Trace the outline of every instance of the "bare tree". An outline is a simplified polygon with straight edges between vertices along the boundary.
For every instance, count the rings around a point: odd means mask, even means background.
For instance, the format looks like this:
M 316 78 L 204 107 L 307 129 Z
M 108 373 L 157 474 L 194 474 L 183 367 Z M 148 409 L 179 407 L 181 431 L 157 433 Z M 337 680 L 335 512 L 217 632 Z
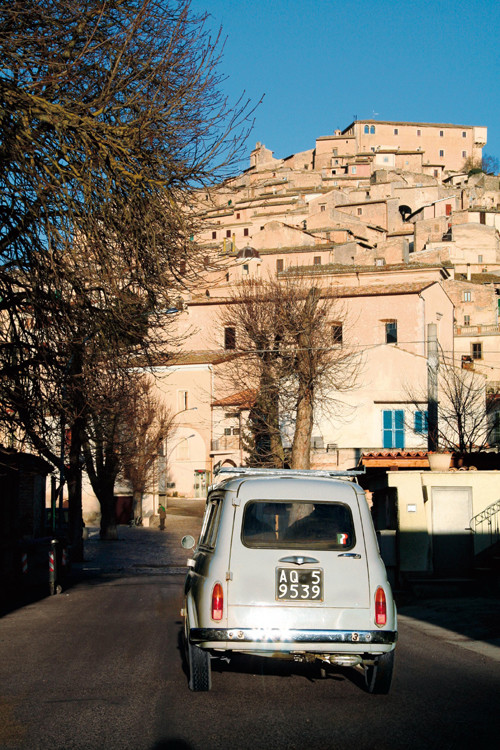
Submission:
M 466 173 L 482 172 L 494 175 L 499 173 L 500 169 L 500 164 L 497 157 L 485 153 L 479 158 L 475 158 L 472 156 L 467 157 L 464 162 L 463 169 Z
M 147 353 L 165 337 L 166 311 L 174 309 L 179 292 L 194 275 L 201 260 L 193 241 L 197 221 L 189 209 L 192 189 L 219 180 L 233 169 L 246 134 L 248 110 L 244 102 L 230 108 L 220 89 L 220 40 L 209 37 L 204 17 L 191 12 L 189 0 L 87 0 L 81 5 L 68 0 L 13 0 L 0 8 L 0 300 L 0 399 L 2 420 L 25 433 L 34 448 L 60 469 L 63 450 L 56 445 L 61 423 L 69 426 L 71 437 L 67 467 L 72 545 L 77 557 L 81 555 L 81 451 L 90 410 L 86 389 L 93 361 L 105 359 L 109 367 L 129 367 L 128 354 Z
M 229 306 L 224 306 L 221 316 L 222 325 L 234 328 L 237 354 L 231 369 L 231 378 L 235 384 L 243 382 L 254 384 L 257 390 L 255 405 L 250 415 L 249 426 L 253 433 L 254 450 L 250 454 L 250 460 L 277 466 L 289 463 L 292 468 L 309 468 L 311 440 L 316 408 L 333 415 L 341 403 L 342 393 L 355 387 L 360 361 L 348 344 L 345 308 L 331 291 L 310 286 L 307 279 L 297 275 L 279 279 L 245 281 L 240 285 Z M 286 424 L 291 425 L 292 444 L 290 457 L 286 455 L 283 446 L 283 431 Z
M 438 416 L 434 443 L 441 449 L 455 451 L 462 456 L 482 449 L 487 445 L 490 431 L 490 416 L 494 403 L 487 400 L 485 376 L 471 369 L 458 366 L 440 350 L 438 376 Z M 427 394 L 422 391 L 417 392 L 407 387 L 408 398 L 420 414 L 427 404 Z M 421 433 L 425 430 L 425 423 L 418 426 Z
M 441 357 L 439 373 L 439 444 L 462 455 L 484 448 L 488 441 L 489 427 L 489 411 L 486 396 L 486 380 L 484 376 L 471 370 L 459 368 L 450 360 Z
M 126 408 L 120 413 L 121 453 L 122 475 L 131 485 L 133 496 L 134 520 L 136 524 L 142 523 L 142 506 L 143 496 L 151 487 L 154 480 L 154 469 L 159 456 L 163 451 L 163 446 L 173 431 L 172 411 L 162 403 L 154 393 L 154 384 L 150 377 L 143 375 L 136 377 L 133 390 L 128 396 Z

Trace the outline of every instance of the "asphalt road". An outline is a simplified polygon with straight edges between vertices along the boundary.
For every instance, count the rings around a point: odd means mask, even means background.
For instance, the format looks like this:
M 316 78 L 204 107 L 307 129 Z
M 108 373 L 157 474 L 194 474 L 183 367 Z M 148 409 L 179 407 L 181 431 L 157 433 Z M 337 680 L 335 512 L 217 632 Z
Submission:
M 58 596 L 49 597 L 12 611 L 0 618 L 0 747 L 36 750 L 151 750 L 273 749 L 394 750 L 400 748 L 488 748 L 498 746 L 498 696 L 500 692 L 500 600 L 493 598 L 456 599 L 409 602 L 402 609 L 395 679 L 390 696 L 370 696 L 364 691 L 361 678 L 354 670 L 338 670 L 322 680 L 317 671 L 297 665 L 252 659 L 214 665 L 212 692 L 195 694 L 188 690 L 179 641 L 181 626 L 180 612 L 186 552 L 179 546 L 182 534 L 199 530 L 200 501 L 179 501 L 169 506 L 166 531 L 123 528 L 118 542 L 103 543 L 93 534 L 86 544 L 86 562 L 76 570 L 76 584 Z

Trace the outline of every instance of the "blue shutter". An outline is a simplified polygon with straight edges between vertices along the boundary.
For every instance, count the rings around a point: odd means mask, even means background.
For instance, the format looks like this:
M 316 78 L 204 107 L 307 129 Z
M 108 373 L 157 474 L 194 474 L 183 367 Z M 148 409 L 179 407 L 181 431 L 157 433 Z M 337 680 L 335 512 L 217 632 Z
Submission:
M 416 411 L 414 417 L 415 415 L 414 428 L 415 432 L 421 434 L 427 434 L 428 430 L 428 415 L 427 411 Z
M 404 449 L 404 410 L 397 410 L 393 411 L 389 410 L 383 410 L 383 447 L 387 449 L 395 448 L 396 449 Z
M 383 411 L 383 448 L 392 448 L 392 426 L 393 422 L 392 417 L 392 411 Z
M 395 422 L 395 434 L 394 447 L 397 449 L 404 449 L 404 410 L 397 410 L 394 412 Z

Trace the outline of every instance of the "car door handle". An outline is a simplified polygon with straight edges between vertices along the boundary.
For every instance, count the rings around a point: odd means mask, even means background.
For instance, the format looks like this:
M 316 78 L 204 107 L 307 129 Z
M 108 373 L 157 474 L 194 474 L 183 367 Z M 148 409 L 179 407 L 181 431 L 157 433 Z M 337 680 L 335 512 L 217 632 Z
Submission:
M 356 553 L 342 553 L 337 556 L 339 557 L 347 557 L 355 559 L 361 559 L 361 555 Z
M 301 565 L 307 563 L 315 564 L 319 564 L 319 560 L 311 557 L 299 556 L 288 556 L 283 558 L 278 561 L 280 562 L 295 563 L 293 564 Z

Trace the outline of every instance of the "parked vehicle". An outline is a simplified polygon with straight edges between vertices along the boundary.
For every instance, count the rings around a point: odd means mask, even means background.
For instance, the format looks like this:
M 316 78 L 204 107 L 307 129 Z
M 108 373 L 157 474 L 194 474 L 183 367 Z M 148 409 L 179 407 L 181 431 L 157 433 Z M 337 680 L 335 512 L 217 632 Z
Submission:
M 335 474 L 324 471 L 262 470 L 242 468 L 230 470 L 232 475 L 210 488 L 200 536 L 186 578 L 184 607 L 186 652 L 189 670 L 189 688 L 195 691 L 209 690 L 211 686 L 211 658 L 240 653 L 318 663 L 325 669 L 330 665 L 363 669 L 368 693 L 388 693 L 391 683 L 397 634 L 397 614 L 364 492 L 351 472 Z M 194 547 L 194 537 L 184 537 L 183 547 Z

